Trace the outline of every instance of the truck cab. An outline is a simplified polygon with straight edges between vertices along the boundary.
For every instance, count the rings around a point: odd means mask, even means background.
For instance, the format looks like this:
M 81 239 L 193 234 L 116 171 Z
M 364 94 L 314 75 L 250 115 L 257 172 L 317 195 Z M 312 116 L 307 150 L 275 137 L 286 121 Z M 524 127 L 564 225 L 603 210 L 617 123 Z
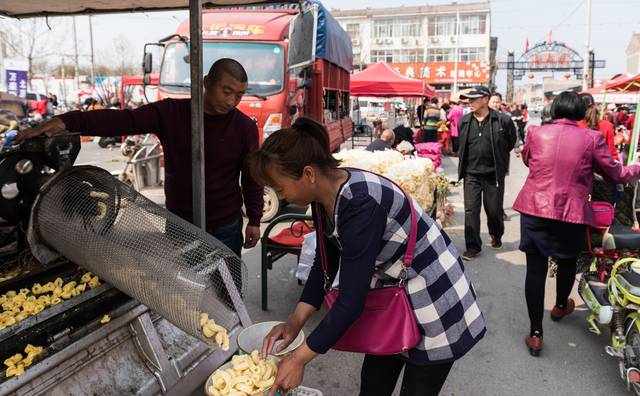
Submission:
M 331 149 L 337 151 L 342 143 L 352 136 L 353 125 L 349 116 L 349 87 L 352 56 L 351 42 L 347 34 L 319 2 L 309 1 L 305 12 L 297 8 L 249 7 L 203 10 L 203 71 L 207 72 L 215 61 L 221 58 L 233 58 L 242 64 L 248 74 L 248 89 L 238 108 L 257 123 L 261 142 L 270 134 L 291 124 L 297 117 L 304 116 L 312 118 L 324 124 L 329 133 Z M 157 43 L 163 48 L 159 71 L 158 99 L 173 98 L 186 98 L 190 96 L 189 37 L 189 22 L 182 22 L 175 33 Z M 275 216 L 280 206 L 274 193 L 270 192 L 265 208 L 271 208 L 263 218 L 264 222 Z M 306 35 L 305 40 L 296 40 L 301 36 L 291 37 L 296 21 L 313 25 L 313 29 L 300 28 Z M 145 72 L 149 73 L 151 68 L 147 66 L 147 52 L 145 58 Z M 290 53 L 292 42 L 297 47 Z M 302 57 L 305 61 L 295 62 Z

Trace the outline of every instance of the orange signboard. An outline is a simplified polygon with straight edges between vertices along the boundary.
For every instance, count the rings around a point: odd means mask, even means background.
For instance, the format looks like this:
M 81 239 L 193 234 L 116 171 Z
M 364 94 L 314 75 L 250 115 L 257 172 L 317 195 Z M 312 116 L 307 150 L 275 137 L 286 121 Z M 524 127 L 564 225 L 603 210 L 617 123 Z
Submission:
M 416 78 L 423 79 L 430 84 L 440 84 L 453 83 L 455 74 L 455 62 L 413 62 L 409 63 L 391 63 L 391 67 L 404 76 L 411 78 Z M 458 62 L 458 83 L 474 83 L 483 84 L 489 82 L 489 67 L 485 62 L 474 61 L 470 62 Z

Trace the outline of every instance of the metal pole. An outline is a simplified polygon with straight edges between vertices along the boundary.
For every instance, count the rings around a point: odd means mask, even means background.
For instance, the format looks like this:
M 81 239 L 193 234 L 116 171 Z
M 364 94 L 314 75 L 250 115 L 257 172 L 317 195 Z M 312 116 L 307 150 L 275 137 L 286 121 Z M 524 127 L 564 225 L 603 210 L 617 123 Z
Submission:
M 454 49 L 455 53 L 454 58 L 455 62 L 454 67 L 454 80 L 452 90 L 455 97 L 458 92 L 458 73 L 459 51 L 459 27 L 460 29 L 459 20 L 460 15 L 459 12 L 459 6 L 457 6 L 456 11 L 455 39 L 455 45 Z
M 193 214 L 193 223 L 202 228 L 206 228 L 205 215 L 205 194 L 204 183 L 205 179 L 204 164 L 204 143 L 203 120 L 203 76 L 202 37 L 202 0 L 189 0 L 190 14 L 190 55 L 191 77 L 191 147 L 192 169 L 192 192 Z
M 73 35 L 74 43 L 74 73 L 75 79 L 74 77 L 75 91 L 79 90 L 79 75 L 78 77 L 79 69 L 78 46 L 77 33 L 76 22 L 76 18 L 74 15 L 72 18 Z
M 583 78 L 583 91 L 587 90 L 589 86 L 589 71 L 590 71 L 589 67 L 591 40 L 591 18 L 592 4 L 592 0 L 587 0 L 587 35 L 585 53 L 584 59 Z
M 94 42 L 93 38 L 92 19 L 92 15 L 89 15 L 89 23 L 90 45 L 90 60 L 91 66 L 90 64 L 91 76 L 91 84 L 94 85 L 95 83 L 95 74 L 94 53 Z

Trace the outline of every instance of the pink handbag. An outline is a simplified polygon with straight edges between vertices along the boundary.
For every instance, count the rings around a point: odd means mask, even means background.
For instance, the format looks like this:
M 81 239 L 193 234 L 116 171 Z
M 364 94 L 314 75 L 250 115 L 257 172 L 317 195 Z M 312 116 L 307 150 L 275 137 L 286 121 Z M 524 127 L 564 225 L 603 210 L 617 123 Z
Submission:
M 615 214 L 615 210 L 613 205 L 608 202 L 602 201 L 591 201 L 590 204 L 592 210 L 594 223 L 595 228 L 601 228 L 603 229 L 609 227 L 613 222 Z
M 417 345 L 422 336 L 418 327 L 416 317 L 406 291 L 405 286 L 406 270 L 411 267 L 415 250 L 417 234 L 417 216 L 412 200 L 408 197 L 411 208 L 411 227 L 406 252 L 403 259 L 404 267 L 398 286 L 385 287 L 370 290 L 367 295 L 363 311 L 359 318 L 354 322 L 333 347 L 337 350 L 370 354 L 375 355 L 393 355 L 408 351 Z M 329 310 L 339 297 L 339 289 L 331 289 L 326 292 L 324 303 Z M 321 263 L 326 276 L 328 276 L 328 263 L 325 255 L 323 238 L 318 238 Z M 319 230 L 319 235 L 323 235 L 323 230 Z

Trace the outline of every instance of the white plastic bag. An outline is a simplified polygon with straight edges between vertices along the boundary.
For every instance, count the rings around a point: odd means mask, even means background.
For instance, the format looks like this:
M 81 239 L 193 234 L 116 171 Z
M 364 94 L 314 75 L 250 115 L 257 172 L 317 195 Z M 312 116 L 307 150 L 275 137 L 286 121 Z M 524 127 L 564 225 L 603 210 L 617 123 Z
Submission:
M 316 248 L 316 231 L 304 235 L 303 242 L 296 272 L 296 278 L 303 282 L 307 280 L 314 261 Z

